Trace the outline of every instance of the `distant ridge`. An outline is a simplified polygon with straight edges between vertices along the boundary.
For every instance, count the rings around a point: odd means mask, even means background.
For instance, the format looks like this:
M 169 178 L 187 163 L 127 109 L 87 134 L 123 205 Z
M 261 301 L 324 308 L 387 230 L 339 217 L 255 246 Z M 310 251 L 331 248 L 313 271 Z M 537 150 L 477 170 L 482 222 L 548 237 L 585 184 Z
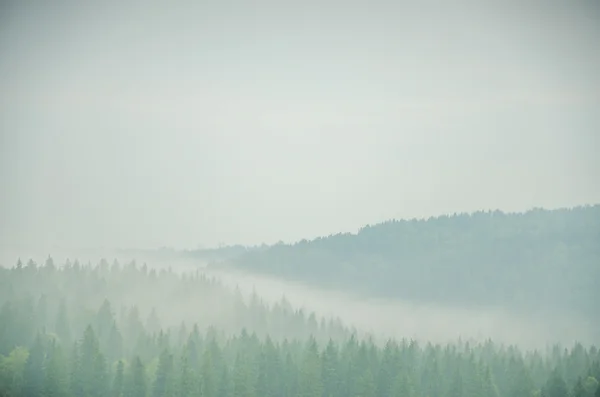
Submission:
M 289 244 L 280 243 L 261 249 L 248 250 L 226 260 L 227 264 L 241 270 L 374 296 L 399 298 L 413 301 L 467 305 L 492 305 L 525 310 L 541 310 L 548 307 L 597 318 L 600 289 L 597 283 L 600 278 L 600 204 L 553 209 L 536 208 L 522 212 L 482 211 L 408 220 L 392 220 L 362 227 L 357 233 L 342 233 Z

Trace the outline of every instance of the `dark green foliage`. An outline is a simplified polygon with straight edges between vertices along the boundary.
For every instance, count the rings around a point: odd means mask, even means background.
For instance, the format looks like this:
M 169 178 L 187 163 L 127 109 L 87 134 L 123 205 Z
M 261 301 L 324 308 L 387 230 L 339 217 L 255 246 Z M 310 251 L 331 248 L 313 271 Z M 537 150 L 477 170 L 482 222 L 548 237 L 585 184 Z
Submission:
M 74 388 L 73 392 L 76 397 L 81 396 L 96 396 L 100 397 L 108 394 L 109 387 L 108 374 L 104 357 L 100 351 L 97 338 L 91 326 L 88 326 L 85 330 L 83 338 L 78 345 L 77 356 L 74 366 L 73 380 Z
M 60 344 L 53 340 L 49 344 L 45 368 L 45 386 L 44 388 L 46 397 L 58 397 L 67 396 L 69 388 L 67 366 L 67 362 Z
M 129 371 L 129 375 L 127 385 L 127 396 L 134 397 L 146 397 L 147 393 L 147 381 L 145 372 L 145 368 L 139 357 L 136 356 L 131 364 Z
M 24 370 L 23 381 L 23 397 L 40 397 L 44 395 L 45 378 L 44 367 L 46 356 L 44 342 L 42 336 L 38 334 L 33 345 L 30 350 Z
M 223 299 L 227 299 L 226 289 L 196 275 L 177 276 L 166 271 L 158 274 L 133 267 L 57 267 L 52 269 L 52 286 L 48 286 L 46 268 L 32 265 L 26 268 L 0 269 L 0 284 L 7 280 L 17 286 L 10 295 L 3 295 L 1 317 L 12 322 L 0 324 L 0 397 L 46 396 L 99 397 L 185 397 L 190 396 L 217 397 L 382 397 L 395 396 L 418 397 L 599 397 L 600 355 L 597 348 L 576 344 L 570 349 L 556 346 L 544 352 L 523 352 L 515 347 L 497 346 L 490 341 L 483 344 L 459 342 L 445 346 L 421 345 L 413 341 L 389 341 L 382 345 L 299 311 L 292 311 L 284 300 L 270 309 L 254 296 L 248 303 L 229 291 L 232 313 L 251 320 L 253 314 L 260 313 L 261 321 L 238 322 L 238 332 L 226 331 L 218 327 L 182 326 L 179 318 L 170 326 L 165 326 L 159 312 L 121 304 L 106 298 L 94 299 L 90 285 L 95 285 L 101 295 L 109 295 L 102 285 L 117 289 L 122 277 L 133 287 L 152 281 L 153 285 L 172 284 L 174 293 L 203 295 L 206 289 L 219 290 Z M 70 295 L 57 293 L 62 288 L 75 287 L 96 280 L 77 293 L 77 299 L 66 300 Z M 197 316 L 202 317 L 208 313 L 200 310 Z M 194 292 L 185 291 L 192 285 Z M 139 320 L 148 316 L 149 322 Z
M 568 397 L 569 391 L 566 383 L 562 376 L 556 368 L 551 374 L 548 380 L 542 390 L 542 397 Z
M 339 369 L 338 352 L 336 344 L 330 339 L 321 357 L 322 361 L 321 368 L 322 368 L 323 390 L 323 395 L 327 397 L 334 396 L 339 392 L 341 384 L 340 381 Z
M 111 387 L 111 397 L 122 397 L 124 389 L 124 381 L 125 377 L 124 372 L 124 364 L 122 360 L 118 360 L 117 366 L 114 377 Z
M 178 390 L 179 396 L 187 396 L 197 394 L 199 390 L 197 379 L 194 368 L 190 363 L 189 352 L 184 348 L 184 352 L 181 358 L 178 377 Z
M 395 220 L 363 228 L 356 234 L 339 234 L 293 244 L 278 244 L 262 249 L 250 249 L 227 261 L 232 265 L 253 272 L 260 272 L 300 281 L 374 295 L 399 298 L 406 300 L 461 305 L 499 305 L 514 309 L 533 311 L 550 307 L 598 319 L 597 313 L 600 291 L 595 280 L 600 279 L 600 205 L 550 211 L 537 209 L 523 213 L 508 214 L 499 211 L 452 215 L 419 220 Z
M 202 395 L 216 396 L 217 387 L 215 370 L 216 364 L 213 358 L 213 350 L 208 346 L 202 355 L 201 374 L 201 387 Z
M 55 325 L 55 332 L 62 344 L 70 343 L 68 342 L 71 341 L 71 334 L 70 323 L 67 314 L 66 304 L 64 299 L 61 299 L 56 320 Z
M 217 395 L 219 397 L 229 397 L 233 396 L 233 384 L 230 376 L 230 372 L 227 366 L 223 366 L 219 380 L 218 384 Z
M 579 378 L 576 383 L 573 389 L 572 396 L 573 397 L 584 397 L 586 394 L 584 389 L 583 382 L 581 378 Z
M 173 356 L 167 350 L 163 350 L 159 358 L 157 371 L 155 377 L 152 393 L 153 397 L 174 397 L 174 367 Z M 214 396 L 214 393 L 209 394 Z
M 314 339 L 310 338 L 305 349 L 300 366 L 299 379 L 299 396 L 306 397 L 314 397 L 321 396 L 323 392 L 323 384 L 321 362 L 319 355 L 318 347 Z

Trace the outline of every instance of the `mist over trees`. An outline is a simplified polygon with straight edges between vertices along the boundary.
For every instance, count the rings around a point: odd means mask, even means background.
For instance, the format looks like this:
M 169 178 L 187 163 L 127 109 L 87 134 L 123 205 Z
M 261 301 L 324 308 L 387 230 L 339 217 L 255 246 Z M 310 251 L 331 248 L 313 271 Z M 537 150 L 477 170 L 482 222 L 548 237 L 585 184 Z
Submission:
M 192 1 L 172 2 L 0 0 L 0 397 L 600 397 L 600 0 L 528 1 L 515 0 L 414 2 L 408 1 Z
M 408 220 L 395 220 L 363 228 L 356 234 L 344 233 L 291 244 L 277 244 L 266 249 L 250 250 L 226 262 L 231 266 L 254 273 L 261 273 L 366 295 L 401 299 L 407 301 L 445 304 L 463 307 L 478 306 L 502 306 L 513 310 L 530 311 L 570 312 L 588 318 L 600 329 L 599 307 L 600 297 L 600 205 L 551 210 L 536 209 L 522 213 L 507 213 L 492 211 Z
M 158 271 L 131 263 L 124 266 L 102 262 L 96 266 L 73 263 L 57 266 L 50 257 L 43 266 L 19 263 L 11 269 L 0 269 L 0 396 L 283 396 L 382 396 L 490 396 L 597 397 L 600 392 L 600 353 L 596 346 L 550 346 L 544 351 L 526 351 L 492 342 L 476 343 L 460 340 L 448 345 L 436 345 L 403 339 L 379 343 L 367 336 L 361 336 L 334 319 L 323 319 L 292 308 L 284 301 L 268 307 L 255 295 L 246 298 L 197 272 L 178 274 L 166 269 Z

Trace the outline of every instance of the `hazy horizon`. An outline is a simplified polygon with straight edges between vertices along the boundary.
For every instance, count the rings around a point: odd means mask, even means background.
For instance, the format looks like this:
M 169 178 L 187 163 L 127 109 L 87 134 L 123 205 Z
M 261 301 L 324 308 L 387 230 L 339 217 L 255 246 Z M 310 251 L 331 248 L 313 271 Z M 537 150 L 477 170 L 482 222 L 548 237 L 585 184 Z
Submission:
M 600 396 L 600 288 L 600 4 L 597 0 L 503 1 L 274 1 L 40 1 L 0 0 L 0 396 L 309 396 L 313 397 L 380 396 Z
M 332 231 L 327 234 L 317 234 L 313 236 L 302 236 L 293 240 L 285 240 L 279 239 L 275 241 L 245 244 L 236 242 L 226 244 L 220 243 L 213 245 L 207 245 L 199 244 L 194 247 L 189 246 L 175 247 L 163 245 L 147 247 L 123 246 L 110 247 L 97 245 L 93 245 L 73 247 L 55 246 L 51 248 L 43 247 L 0 245 L 3 252 L 0 256 L 0 266 L 13 266 L 18 259 L 24 263 L 30 259 L 40 265 L 49 257 L 63 262 L 67 260 L 77 260 L 81 262 L 92 262 L 102 259 L 125 259 L 125 263 L 133 261 L 144 263 L 142 253 L 157 253 L 163 250 L 168 254 L 199 250 L 218 250 L 222 248 L 239 246 L 250 248 L 264 246 L 274 246 L 281 243 L 293 245 L 302 241 L 308 241 L 338 234 L 348 234 L 356 235 L 363 228 L 367 226 L 375 226 L 386 222 L 408 220 L 425 220 L 433 218 L 463 214 L 474 214 L 480 212 L 488 212 L 499 211 L 506 214 L 524 214 L 529 211 L 536 210 L 550 211 L 600 205 L 600 203 L 584 203 L 570 206 L 550 207 L 541 207 L 535 206 L 522 210 L 506 211 L 500 208 L 475 209 L 471 211 L 451 212 L 400 218 L 391 218 L 383 219 L 377 222 L 368 222 L 350 230 L 338 230 Z M 198 263 L 204 263 L 202 260 L 198 259 Z
M 91 6 L 63 1 L 54 3 L 5 1 L 0 6 L 0 247 L 14 251 L 33 249 L 48 252 L 85 248 L 191 248 L 229 244 L 251 245 L 297 240 L 348 231 L 393 218 L 410 218 L 486 209 L 520 211 L 535 207 L 551 208 L 599 203 L 600 59 L 600 7 L 590 2 L 547 2 L 543 4 L 508 2 L 456 5 L 428 3 L 418 7 L 404 3 L 314 3 L 174 2 L 169 5 L 103 2 Z

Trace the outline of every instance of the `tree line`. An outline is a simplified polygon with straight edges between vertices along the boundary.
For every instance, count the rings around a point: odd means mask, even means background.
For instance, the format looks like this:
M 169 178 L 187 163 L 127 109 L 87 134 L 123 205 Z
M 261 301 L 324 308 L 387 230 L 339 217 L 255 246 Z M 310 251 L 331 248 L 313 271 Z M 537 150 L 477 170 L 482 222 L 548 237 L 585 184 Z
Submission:
M 446 345 L 437 345 L 409 340 L 388 340 L 385 344 L 358 334 L 334 319 L 323 319 L 294 309 L 284 301 L 271 306 L 262 303 L 255 295 L 245 298 L 196 272 L 179 274 L 167 269 L 158 271 L 131 263 L 125 266 L 103 262 L 96 266 L 70 263 L 57 268 L 50 258 L 43 267 L 31 262 L 0 271 L 0 396 L 157 396 L 179 396 L 260 397 L 264 396 L 361 397 L 405 396 L 412 397 L 533 397 L 600 397 L 600 353 L 595 346 L 550 347 L 545 351 L 525 351 L 513 346 L 462 341 Z M 183 316 L 178 324 L 153 304 L 163 300 L 169 310 Z M 176 306 L 184 303 L 193 309 L 178 312 Z M 221 313 L 215 316 L 215 306 Z M 217 321 L 220 316 L 228 320 Z
M 597 284 L 600 274 L 600 205 L 552 210 L 535 209 L 522 213 L 506 213 L 499 211 L 484 211 L 410 220 L 393 220 L 375 225 L 367 225 L 355 234 L 343 233 L 290 244 L 280 243 L 264 249 L 251 249 L 226 261 L 228 265 L 251 272 L 257 272 L 371 296 L 392 297 L 414 302 L 441 303 L 464 307 L 475 305 L 490 305 L 531 312 L 549 309 L 585 316 L 600 329 L 599 317 L 600 289 Z M 225 264 L 215 262 L 214 267 Z

